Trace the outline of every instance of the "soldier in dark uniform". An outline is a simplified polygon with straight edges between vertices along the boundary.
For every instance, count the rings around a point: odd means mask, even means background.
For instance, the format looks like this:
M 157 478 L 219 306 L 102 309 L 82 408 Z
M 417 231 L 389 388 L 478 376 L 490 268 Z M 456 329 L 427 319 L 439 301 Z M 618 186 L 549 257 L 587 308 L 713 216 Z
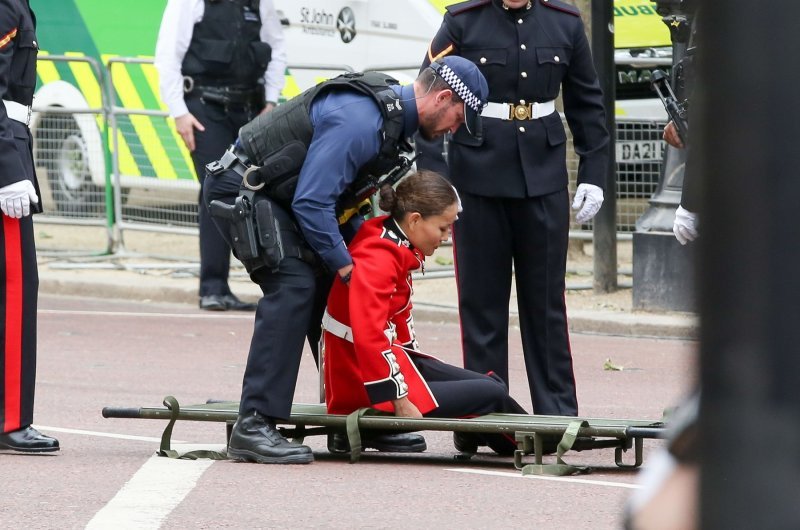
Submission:
M 688 138 L 683 139 L 679 136 L 677 126 L 671 120 L 664 129 L 663 139 L 670 145 L 676 148 L 687 148 L 686 161 L 683 179 L 681 202 L 676 210 L 673 228 L 673 232 L 677 240 L 683 245 L 698 238 L 698 214 L 700 199 L 700 187 L 699 179 L 693 178 L 691 174 L 696 162 Z M 690 102 L 693 90 L 696 53 L 697 30 L 698 22 L 696 7 L 693 2 L 684 2 L 685 7 L 691 15 L 691 25 L 689 43 L 685 54 L 675 66 L 676 95 L 680 101 Z
M 58 440 L 42 434 L 32 427 L 35 383 L 38 275 L 32 218 L 30 214 L 41 212 L 39 188 L 33 165 L 31 135 L 28 126 L 36 78 L 36 58 L 38 47 L 35 31 L 35 19 L 27 0 L 0 0 L 0 146 L 0 205 L 2 221 L 0 225 L 0 340 L 0 450 L 13 450 L 25 452 L 49 452 L 59 450 Z
M 159 72 L 161 96 L 176 124 L 176 128 L 191 153 L 197 176 L 202 188 L 205 175 L 205 165 L 216 159 L 223 150 L 235 140 L 240 128 L 262 111 L 269 112 L 275 107 L 285 79 L 286 58 L 283 34 L 272 0 L 169 0 L 165 9 L 156 46 L 155 65 Z M 230 261 L 230 247 L 218 232 L 201 200 L 198 211 L 199 223 L 200 265 L 199 305 L 201 309 L 214 311 L 235 310 L 255 311 L 255 304 L 242 302 L 232 293 L 228 284 Z
M 575 220 L 583 223 L 594 216 L 602 203 L 609 143 L 601 92 L 579 12 L 573 6 L 556 0 L 473 0 L 448 7 L 442 25 L 431 43 L 424 65 L 445 56 L 460 55 L 476 63 L 489 84 L 489 102 L 483 113 L 483 136 L 477 140 L 457 131 L 449 143 L 448 160 L 450 177 L 460 194 L 464 209 L 453 229 L 465 368 L 481 373 L 493 371 L 508 381 L 508 308 L 513 268 L 516 280 L 523 351 L 535 414 L 576 415 L 578 411 L 564 300 L 566 259 L 570 218 L 566 158 L 566 133 L 553 103 L 563 88 L 564 109 L 580 159 L 577 194 L 572 208 L 580 208 Z M 424 159 L 418 166 L 430 167 Z

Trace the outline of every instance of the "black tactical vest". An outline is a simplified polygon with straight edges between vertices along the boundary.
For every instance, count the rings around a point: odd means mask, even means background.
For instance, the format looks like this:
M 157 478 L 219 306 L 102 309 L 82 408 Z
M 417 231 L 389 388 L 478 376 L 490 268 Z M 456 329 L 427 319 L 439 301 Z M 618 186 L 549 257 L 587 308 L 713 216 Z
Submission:
M 259 0 L 204 0 L 204 14 L 202 20 L 194 26 L 191 42 L 182 64 L 182 75 L 192 77 L 196 86 L 221 86 L 243 88 L 251 88 L 259 83 L 265 72 L 271 57 L 271 47 L 260 40 L 261 20 L 259 13 Z
M 278 107 L 270 113 L 262 114 L 241 128 L 239 134 L 240 145 L 252 163 L 260 166 L 269 165 L 269 158 L 291 142 L 300 142 L 307 149 L 314 133 L 310 118 L 310 110 L 313 100 L 324 91 L 337 90 L 355 90 L 373 98 L 379 106 L 383 117 L 382 142 L 380 150 L 376 157 L 360 169 L 356 181 L 348 190 L 359 190 L 366 180 L 382 176 L 400 164 L 400 152 L 412 150 L 403 136 L 403 111 L 398 103 L 399 97 L 389 86 L 400 84 L 388 75 L 378 72 L 344 74 L 319 84 Z M 290 199 L 293 195 L 303 160 L 297 160 L 292 165 L 296 170 L 291 187 L 284 193 Z M 287 197 L 276 197 L 284 201 Z

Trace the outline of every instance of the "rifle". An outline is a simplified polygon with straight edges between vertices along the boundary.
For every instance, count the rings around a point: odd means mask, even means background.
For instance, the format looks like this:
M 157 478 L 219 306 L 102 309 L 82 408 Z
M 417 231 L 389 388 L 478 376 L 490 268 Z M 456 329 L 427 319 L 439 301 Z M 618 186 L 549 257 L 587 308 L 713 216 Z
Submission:
M 338 218 L 340 224 L 344 223 L 357 213 L 363 215 L 369 214 L 372 210 L 369 198 L 378 191 L 385 185 L 393 186 L 402 179 L 412 166 L 417 157 L 415 153 L 414 157 L 408 158 L 404 156 L 400 156 L 400 163 L 381 179 L 370 177 L 359 182 L 360 186 L 354 190 L 347 201 L 343 211 Z
M 684 145 L 687 145 L 689 131 L 688 128 L 688 100 L 679 103 L 669 82 L 667 74 L 661 70 L 656 69 L 652 73 L 651 87 L 656 91 L 670 118 L 676 126 L 679 138 Z

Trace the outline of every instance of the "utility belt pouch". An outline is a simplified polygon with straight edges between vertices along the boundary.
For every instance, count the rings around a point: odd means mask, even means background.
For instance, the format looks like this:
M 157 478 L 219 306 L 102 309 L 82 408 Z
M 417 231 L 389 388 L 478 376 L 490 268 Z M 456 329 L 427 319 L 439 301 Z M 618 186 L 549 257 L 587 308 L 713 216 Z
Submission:
M 255 215 L 256 225 L 258 229 L 258 242 L 262 250 L 262 258 L 264 265 L 272 270 L 276 270 L 279 266 L 284 257 L 284 252 L 281 234 L 281 228 L 279 220 L 275 216 L 273 202 L 265 198 L 255 203 Z
M 254 174 L 249 176 L 245 185 L 251 189 L 260 189 L 259 185 L 263 185 L 263 190 L 267 196 L 276 200 L 285 205 L 290 205 L 295 193 L 300 171 L 306 158 L 307 148 L 301 141 L 295 140 L 286 144 L 266 157 Z
M 217 200 L 211 201 L 209 208 L 212 216 L 228 221 L 232 249 L 237 258 L 243 261 L 258 258 L 259 252 L 255 223 L 251 198 L 245 195 L 238 195 L 233 205 Z

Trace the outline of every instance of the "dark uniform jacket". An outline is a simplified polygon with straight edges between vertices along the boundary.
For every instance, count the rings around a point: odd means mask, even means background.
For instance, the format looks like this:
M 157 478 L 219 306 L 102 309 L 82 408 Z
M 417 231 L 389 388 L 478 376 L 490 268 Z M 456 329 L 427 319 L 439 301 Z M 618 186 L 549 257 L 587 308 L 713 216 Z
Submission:
M 609 142 L 601 91 L 579 13 L 573 6 L 556 0 L 532 0 L 530 9 L 504 10 L 501 0 L 473 0 L 448 7 L 441 27 L 431 44 L 424 65 L 447 54 L 461 55 L 477 64 L 489 84 L 489 101 L 498 103 L 543 102 L 556 99 L 562 87 L 565 114 L 574 138 L 575 149 L 580 157 L 578 182 L 604 186 Z M 462 128 L 451 140 L 449 155 L 450 176 L 460 190 L 482 196 L 520 198 L 544 195 L 564 189 L 567 185 L 566 152 L 566 134 L 558 112 L 540 119 L 520 121 L 483 118 L 483 140 L 473 140 Z
M 35 20 L 26 0 L 5 0 L 0 11 L 0 98 L 26 105 L 31 105 L 36 81 L 36 59 L 38 48 L 35 32 Z M 0 187 L 28 178 L 33 181 L 37 194 L 41 197 L 35 176 L 26 171 L 23 160 L 30 155 L 29 131 L 25 124 L 8 119 L 4 104 L 0 109 Z M 31 212 L 41 212 L 41 200 L 38 204 L 31 203 Z

